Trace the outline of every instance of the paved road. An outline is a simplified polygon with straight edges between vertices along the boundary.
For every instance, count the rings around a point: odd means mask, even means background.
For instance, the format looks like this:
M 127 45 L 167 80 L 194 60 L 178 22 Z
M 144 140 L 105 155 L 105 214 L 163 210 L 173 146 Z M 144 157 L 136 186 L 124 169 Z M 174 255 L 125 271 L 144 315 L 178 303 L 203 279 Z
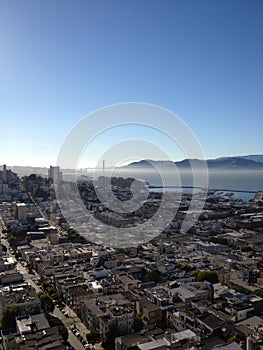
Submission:
M 65 317 L 65 316 L 61 311 L 59 308 L 55 307 L 54 312 L 53 310 L 53 315 L 61 320 L 66 328 L 68 329 L 69 335 L 68 342 L 69 340 L 70 345 L 74 347 L 74 349 L 78 350 L 82 350 L 85 348 L 84 347 L 76 336 L 71 332 L 70 327 L 74 325 L 77 327 L 78 331 L 85 341 L 86 337 L 86 335 L 84 338 L 84 333 L 79 331 L 85 326 L 81 323 L 81 321 L 72 310 L 67 307 L 65 307 L 65 311 L 71 316 L 69 317 Z M 69 311 L 70 309 L 71 313 Z
M 30 199 L 39 212 L 39 214 L 40 214 L 42 218 L 46 218 L 46 215 L 42 209 L 35 201 L 33 197 L 29 191 L 28 194 L 28 195 Z
M 71 332 L 70 327 L 75 325 L 79 333 L 85 341 L 86 339 L 86 335 L 90 332 L 81 321 L 72 309 L 65 305 L 65 310 L 69 317 L 65 317 L 63 313 L 61 312 L 59 308 L 55 307 L 53 314 L 56 317 L 61 320 L 61 321 L 67 329 L 69 333 L 68 341 L 71 346 L 76 350 L 81 350 L 85 349 L 77 337 Z M 40 277 L 37 273 L 31 274 L 28 271 L 28 270 L 21 262 L 17 261 L 16 267 L 19 272 L 23 274 L 24 280 L 28 283 L 34 288 L 37 293 L 41 292 L 42 290 L 41 286 L 38 286 L 36 282 Z M 1 242 L 7 249 L 7 255 L 12 256 L 16 262 L 14 255 L 10 252 L 10 247 L 8 241 L 3 237 L 2 230 L 4 227 L 0 216 L 0 228 Z M 101 344 L 95 344 L 95 350 L 101 350 Z
M 58 308 L 55 308 L 54 312 L 54 316 L 58 317 L 62 322 L 69 332 L 69 336 L 68 341 L 71 346 L 76 350 L 83 350 L 84 348 L 82 344 L 80 342 L 75 336 L 68 328 L 74 324 L 74 318 L 67 318 L 62 314 Z M 23 273 L 24 280 L 32 286 L 35 290 L 38 293 L 42 291 L 42 288 L 36 284 L 36 280 L 40 277 L 36 274 L 33 274 L 35 275 L 29 273 L 27 268 L 24 266 L 18 261 L 17 260 L 16 268 L 22 275 Z M 6 237 L 2 234 L 3 224 L 1 219 L 0 221 L 0 226 L 1 244 L 3 244 L 7 249 L 7 254 L 8 256 L 12 256 L 15 261 L 16 261 L 15 257 L 11 254 L 10 250 L 10 246 L 6 238 L 3 237 Z
M 70 331 L 69 330 L 69 334 L 68 341 L 73 348 L 77 350 L 81 350 L 85 349 L 83 345 L 80 342 L 76 336 Z
M 19 262 L 18 261 L 16 267 L 19 272 L 23 274 L 24 278 L 24 280 L 32 286 L 35 290 L 38 293 L 42 291 L 43 291 L 41 287 L 37 285 L 36 281 L 39 279 L 37 274 L 33 274 L 35 275 L 28 273 L 28 269 Z

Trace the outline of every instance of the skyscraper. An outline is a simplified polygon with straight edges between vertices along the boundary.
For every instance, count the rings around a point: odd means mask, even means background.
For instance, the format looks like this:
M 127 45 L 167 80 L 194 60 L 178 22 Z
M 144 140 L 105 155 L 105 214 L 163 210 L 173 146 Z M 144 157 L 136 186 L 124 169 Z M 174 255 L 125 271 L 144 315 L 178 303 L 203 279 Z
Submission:
M 21 220 L 26 220 L 26 204 L 24 203 L 15 203 L 15 215 L 16 219 Z
M 5 184 L 7 180 L 7 175 L 6 164 L 3 165 L 2 179 Z
M 62 172 L 60 171 L 60 167 L 58 166 L 50 166 L 49 170 L 48 171 L 48 177 L 53 179 L 54 183 L 57 184 L 61 183 L 62 181 Z

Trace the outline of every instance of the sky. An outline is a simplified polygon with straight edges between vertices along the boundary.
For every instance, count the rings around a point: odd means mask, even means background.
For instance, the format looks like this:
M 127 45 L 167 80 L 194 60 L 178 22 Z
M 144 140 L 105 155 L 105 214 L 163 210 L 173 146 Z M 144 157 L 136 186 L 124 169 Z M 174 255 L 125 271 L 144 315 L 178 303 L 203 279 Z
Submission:
M 0 119 L 1 123 L 0 152 L 0 164 L 17 165 L 48 166 L 56 163 L 58 153 L 66 137 L 82 118 L 87 117 L 93 123 L 92 112 L 110 105 L 128 102 L 139 102 L 157 105 L 172 112 L 185 122 L 199 141 L 206 158 L 263 153 L 262 129 L 263 125 L 263 2 L 259 0 L 95 0 L 48 0 L 44 1 L 26 0 L 0 0 Z M 161 133 L 145 127 L 129 127 L 125 126 L 97 135 L 82 165 L 91 166 L 112 145 L 129 138 L 147 139 L 167 151 L 175 161 L 184 158 L 182 152 Z M 121 158 L 123 150 L 120 146 L 118 157 Z M 148 156 L 154 158 L 154 153 Z

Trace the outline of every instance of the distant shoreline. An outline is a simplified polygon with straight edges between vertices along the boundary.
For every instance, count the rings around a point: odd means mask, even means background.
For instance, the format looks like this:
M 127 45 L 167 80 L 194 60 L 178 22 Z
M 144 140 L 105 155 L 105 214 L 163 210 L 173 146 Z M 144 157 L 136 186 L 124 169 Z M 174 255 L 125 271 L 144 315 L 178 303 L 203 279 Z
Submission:
M 255 193 L 261 192 L 260 190 L 256 191 L 248 190 L 225 189 L 219 188 L 218 189 L 210 188 L 206 189 L 202 187 L 196 186 L 161 186 L 149 185 L 148 187 L 149 189 L 174 188 L 191 189 L 199 189 L 208 191 L 219 192 L 232 192 L 249 193 Z

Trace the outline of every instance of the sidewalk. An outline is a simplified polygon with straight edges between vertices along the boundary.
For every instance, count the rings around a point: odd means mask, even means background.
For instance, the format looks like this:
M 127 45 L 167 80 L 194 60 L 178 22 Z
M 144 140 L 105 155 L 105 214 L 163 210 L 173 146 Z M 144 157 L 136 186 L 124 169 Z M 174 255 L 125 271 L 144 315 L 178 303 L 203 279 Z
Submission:
M 64 308 L 66 312 L 67 313 L 68 313 L 70 320 L 71 318 L 74 322 L 72 323 L 77 327 L 79 332 L 82 337 L 86 340 L 86 334 L 90 333 L 90 331 L 82 322 L 76 314 L 71 308 L 66 305 Z
M 90 331 L 83 323 L 76 314 L 70 307 L 66 306 L 64 308 L 65 310 L 68 314 L 70 319 L 73 320 L 75 326 L 77 327 L 78 331 L 84 340 L 86 340 L 86 335 L 90 333 Z M 95 350 L 103 350 L 101 343 L 96 343 L 94 347 Z

